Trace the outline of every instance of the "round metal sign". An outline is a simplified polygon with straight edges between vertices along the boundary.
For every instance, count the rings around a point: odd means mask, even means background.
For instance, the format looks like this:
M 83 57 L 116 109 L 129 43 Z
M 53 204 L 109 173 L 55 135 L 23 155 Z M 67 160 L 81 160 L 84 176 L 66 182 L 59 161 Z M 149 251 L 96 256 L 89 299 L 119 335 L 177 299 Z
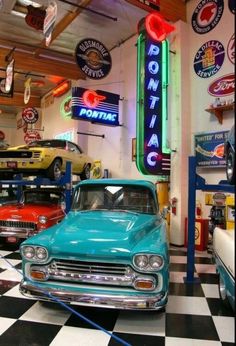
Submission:
M 22 113 L 22 117 L 26 124 L 27 123 L 32 124 L 37 122 L 38 118 L 39 118 L 38 111 L 34 108 L 25 108 Z
M 111 56 L 107 48 L 100 42 L 94 39 L 89 38 L 81 41 L 77 44 L 75 52 L 75 58 L 78 65 L 88 78 L 97 80 L 106 77 L 109 73 L 111 69 L 112 63 Z

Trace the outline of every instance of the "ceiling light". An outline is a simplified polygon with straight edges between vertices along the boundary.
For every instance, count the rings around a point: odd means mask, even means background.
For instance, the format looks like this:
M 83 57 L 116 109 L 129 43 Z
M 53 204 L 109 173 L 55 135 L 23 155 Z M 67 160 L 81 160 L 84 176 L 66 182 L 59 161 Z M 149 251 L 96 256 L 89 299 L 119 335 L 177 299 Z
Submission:
M 38 3 L 34 1 L 28 0 L 18 0 L 17 2 L 22 5 L 24 6 L 28 6 L 30 5 L 34 7 L 41 7 L 41 4 Z
M 21 17 L 25 18 L 26 14 L 25 13 L 13 10 L 11 10 L 11 14 Z

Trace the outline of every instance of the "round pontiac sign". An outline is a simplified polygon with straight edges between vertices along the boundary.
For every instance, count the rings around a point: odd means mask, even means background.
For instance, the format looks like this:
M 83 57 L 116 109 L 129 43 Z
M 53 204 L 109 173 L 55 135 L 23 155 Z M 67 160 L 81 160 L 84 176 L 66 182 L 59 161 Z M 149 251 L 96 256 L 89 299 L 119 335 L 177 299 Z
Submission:
M 208 78 L 216 74 L 220 69 L 223 64 L 225 56 L 225 50 L 223 44 L 219 41 L 215 40 L 211 40 L 207 42 L 206 42 L 200 47 L 195 56 L 194 61 L 194 69 L 197 75 L 202 78 Z
M 195 32 L 199 34 L 203 34 L 207 33 L 213 29 L 215 28 L 215 27 L 219 22 L 222 16 L 224 9 L 224 0 L 202 0 L 195 9 L 192 16 L 192 27 Z
M 39 117 L 38 112 L 35 108 L 25 108 L 22 113 L 22 117 L 25 123 L 30 124 L 36 123 Z
M 100 42 L 94 39 L 88 38 L 79 42 L 76 47 L 75 54 L 76 63 L 85 74 L 88 78 L 97 80 L 106 77 L 109 73 L 111 69 L 112 63 L 111 56 L 107 48 Z

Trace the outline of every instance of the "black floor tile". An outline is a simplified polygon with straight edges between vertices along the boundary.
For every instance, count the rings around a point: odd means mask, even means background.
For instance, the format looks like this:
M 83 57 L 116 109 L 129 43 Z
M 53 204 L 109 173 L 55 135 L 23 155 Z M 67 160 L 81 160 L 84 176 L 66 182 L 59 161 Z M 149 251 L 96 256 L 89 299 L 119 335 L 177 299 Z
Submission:
M 218 284 L 218 274 L 214 273 L 210 274 L 206 273 L 198 273 L 198 275 L 200 279 L 201 283 L 214 284 Z
M 187 264 L 183 263 L 170 263 L 170 271 L 182 272 L 186 272 L 187 270 Z
M 234 317 L 235 315 L 231 307 L 226 307 L 220 298 L 207 298 L 208 305 L 212 316 L 221 316 Z
M 133 346 L 165 346 L 165 339 L 164 337 L 145 335 L 130 334 L 122 333 L 112 333 L 127 343 Z M 113 338 L 111 338 L 109 343 L 108 346 L 119 346 L 122 344 Z
M 88 308 L 86 307 L 71 306 L 78 314 L 78 316 L 74 314 L 72 314 L 65 324 L 66 326 L 70 326 L 91 329 L 95 329 L 97 328 L 82 318 L 84 317 L 93 322 L 97 324 L 103 328 L 111 332 L 114 328 L 117 318 L 119 314 L 119 310 L 107 309 Z
M 170 295 L 187 296 L 204 297 L 204 293 L 200 284 L 194 284 L 176 283 L 170 282 L 169 287 L 169 293 Z
M 186 256 L 187 252 L 182 250 L 176 250 L 170 249 L 169 252 L 170 256 Z
M 0 345 L 3 346 L 9 345 L 10 346 L 46 346 L 50 344 L 57 334 L 61 328 L 61 326 L 55 326 L 57 325 L 38 323 L 18 320 L 0 336 Z
M 22 258 L 19 252 L 13 252 L 5 256 L 3 257 L 7 259 L 12 259 L 21 260 Z
M 19 282 L 10 281 L 4 280 L 0 280 L 0 294 L 4 294 L 5 293 L 18 284 Z
M 194 261 L 196 265 L 197 264 L 207 264 L 211 265 L 216 263 L 215 262 L 213 258 L 201 257 L 195 257 Z
M 4 296 L 0 296 L 0 316 L 3 317 L 12 318 L 16 319 L 22 316 L 36 301 L 22 298 L 16 298 Z
M 235 346 L 235 343 L 225 342 L 221 342 L 222 346 Z
M 166 336 L 169 337 L 190 338 L 193 339 L 212 340 L 219 341 L 218 333 L 217 332 L 213 320 L 211 316 L 205 316 L 185 314 L 174 314 L 166 313 Z

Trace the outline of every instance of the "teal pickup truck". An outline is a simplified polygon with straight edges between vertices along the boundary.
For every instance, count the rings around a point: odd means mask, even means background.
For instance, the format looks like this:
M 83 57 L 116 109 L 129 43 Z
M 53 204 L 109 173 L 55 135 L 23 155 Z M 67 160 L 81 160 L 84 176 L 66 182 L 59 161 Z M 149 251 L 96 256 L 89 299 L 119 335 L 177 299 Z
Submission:
M 75 187 L 72 206 L 71 210 L 61 223 L 23 242 L 20 249 L 23 261 L 23 279 L 20 285 L 20 290 L 23 295 L 41 300 L 50 300 L 59 299 L 64 302 L 90 306 L 137 310 L 156 310 L 163 309 L 167 303 L 169 278 L 169 259 L 166 222 L 159 210 L 155 185 L 149 181 L 141 180 L 102 179 L 98 180 L 83 180 Z

